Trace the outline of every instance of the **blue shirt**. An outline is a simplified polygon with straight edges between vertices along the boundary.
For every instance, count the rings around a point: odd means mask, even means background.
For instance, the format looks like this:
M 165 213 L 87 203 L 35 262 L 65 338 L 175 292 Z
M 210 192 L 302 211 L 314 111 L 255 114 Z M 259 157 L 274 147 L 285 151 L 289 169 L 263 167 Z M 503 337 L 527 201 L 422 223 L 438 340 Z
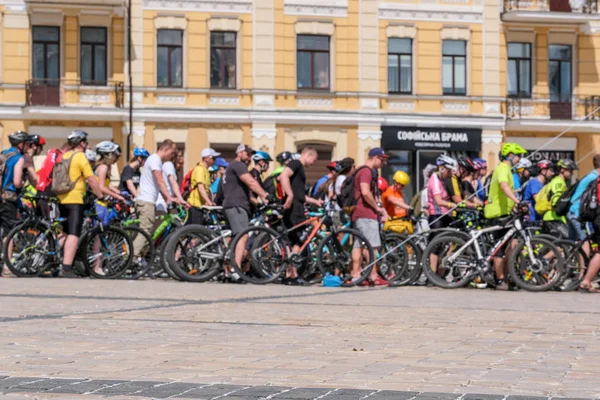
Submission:
M 516 194 L 518 199 L 522 198 L 522 194 L 519 193 L 519 189 L 521 189 L 521 181 L 520 177 L 517 172 L 513 172 L 513 178 L 514 186 L 513 190 L 514 190 Z
M 523 201 L 527 201 L 529 204 L 529 220 L 533 221 L 537 220 L 537 215 L 534 208 L 535 206 L 535 200 L 534 196 L 538 194 L 544 185 L 535 177 L 530 179 L 526 185 L 523 191 L 522 197 Z
M 583 178 L 579 182 L 576 189 L 571 198 L 571 205 L 569 211 L 571 213 L 578 217 L 579 217 L 580 199 L 583 193 L 590 183 L 598 179 L 598 174 L 596 170 L 593 170 Z
M 214 180 L 210 187 L 212 194 L 215 195 L 217 194 L 219 183 L 221 178 L 219 177 Z
M 2 184 L 2 189 L 6 191 L 16 192 L 17 190 L 14 185 L 14 169 L 16 164 L 22 157 L 22 155 L 18 149 L 14 147 L 12 147 L 2 152 L 3 154 L 10 153 L 17 153 L 7 160 L 4 173 Z
M 484 186 L 480 178 L 477 181 L 477 189 L 476 193 L 479 199 L 483 202 L 485 201 L 487 197 L 486 195 Z
M 321 177 L 316 183 L 313 189 L 312 196 L 312 197 L 316 197 L 319 187 L 327 181 L 329 177 L 327 176 L 329 175 L 324 175 L 326 176 Z

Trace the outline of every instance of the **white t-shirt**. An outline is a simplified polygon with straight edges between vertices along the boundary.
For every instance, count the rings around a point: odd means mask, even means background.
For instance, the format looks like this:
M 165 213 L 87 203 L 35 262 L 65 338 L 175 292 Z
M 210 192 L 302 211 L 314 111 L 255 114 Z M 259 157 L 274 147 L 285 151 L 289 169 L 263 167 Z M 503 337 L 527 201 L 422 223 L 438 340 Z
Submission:
M 339 175 L 336 179 L 334 189 L 335 187 L 335 191 L 336 195 L 340 195 L 341 191 L 341 186 L 342 188 L 343 183 L 347 177 L 344 175 Z
M 177 182 L 176 170 L 173 163 L 169 161 L 169 162 L 164 163 L 162 168 L 163 178 L 165 181 L 169 193 L 173 196 L 174 192 L 170 184 L 169 176 L 174 176 Z M 166 202 L 162 195 L 158 195 L 157 210 L 167 212 L 167 207 Z
M 163 162 L 157 154 L 152 154 L 146 161 L 141 174 L 138 195 L 136 199 L 138 201 L 143 201 L 152 203 L 156 203 L 159 196 L 159 187 L 152 174 L 153 171 L 162 171 Z

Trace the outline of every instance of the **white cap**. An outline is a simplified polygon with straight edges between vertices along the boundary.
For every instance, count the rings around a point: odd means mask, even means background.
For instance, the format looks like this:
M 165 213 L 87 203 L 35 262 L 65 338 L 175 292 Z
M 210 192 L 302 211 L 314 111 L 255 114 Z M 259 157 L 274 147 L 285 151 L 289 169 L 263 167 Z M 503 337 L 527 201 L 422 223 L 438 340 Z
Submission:
M 213 149 L 211 148 L 207 148 L 203 150 L 202 149 L 201 157 L 203 158 L 207 157 L 211 157 L 215 158 L 221 155 L 222 154 L 217 152 Z

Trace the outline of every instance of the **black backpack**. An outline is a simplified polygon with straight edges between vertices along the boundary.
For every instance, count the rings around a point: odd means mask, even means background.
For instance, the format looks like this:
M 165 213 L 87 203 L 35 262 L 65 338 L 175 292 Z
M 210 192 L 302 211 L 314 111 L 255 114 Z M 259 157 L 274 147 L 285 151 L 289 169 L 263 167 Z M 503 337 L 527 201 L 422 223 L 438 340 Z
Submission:
M 361 166 L 351 175 L 347 176 L 342 185 L 340 191 L 340 193 L 337 197 L 337 201 L 339 206 L 348 214 L 352 214 L 359 199 L 354 196 L 355 184 L 355 178 L 357 173 L 363 169 L 370 167 L 365 166 Z M 377 188 L 377 171 L 371 170 L 373 176 L 372 177 L 371 188 Z
M 554 212 L 559 216 L 566 216 L 568 213 L 571 206 L 571 199 L 578 185 L 578 181 L 577 183 L 573 184 L 570 188 L 561 195 L 554 206 Z
M 592 222 L 596 218 L 598 205 L 598 183 L 599 179 L 593 181 L 588 185 L 583 193 L 582 193 L 580 201 L 580 211 L 579 216 L 581 221 L 588 222 Z

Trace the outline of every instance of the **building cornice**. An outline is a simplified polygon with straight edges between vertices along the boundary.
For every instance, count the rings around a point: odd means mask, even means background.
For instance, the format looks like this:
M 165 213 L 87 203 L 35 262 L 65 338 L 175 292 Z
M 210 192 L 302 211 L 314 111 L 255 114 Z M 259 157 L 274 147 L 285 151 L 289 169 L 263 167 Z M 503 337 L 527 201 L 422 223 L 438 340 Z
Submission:
M 207 12 L 230 13 L 234 13 L 238 14 L 245 13 L 252 13 L 253 9 L 253 0 L 144 0 L 143 5 L 144 9 L 166 11 L 197 12 Z
M 348 0 L 285 0 L 284 5 L 284 14 L 287 15 L 309 16 L 328 17 L 347 17 L 348 13 Z
M 418 21 L 431 21 L 461 23 L 483 23 L 483 7 L 447 5 L 407 4 L 387 3 L 383 2 L 379 4 L 379 18 L 387 20 Z

